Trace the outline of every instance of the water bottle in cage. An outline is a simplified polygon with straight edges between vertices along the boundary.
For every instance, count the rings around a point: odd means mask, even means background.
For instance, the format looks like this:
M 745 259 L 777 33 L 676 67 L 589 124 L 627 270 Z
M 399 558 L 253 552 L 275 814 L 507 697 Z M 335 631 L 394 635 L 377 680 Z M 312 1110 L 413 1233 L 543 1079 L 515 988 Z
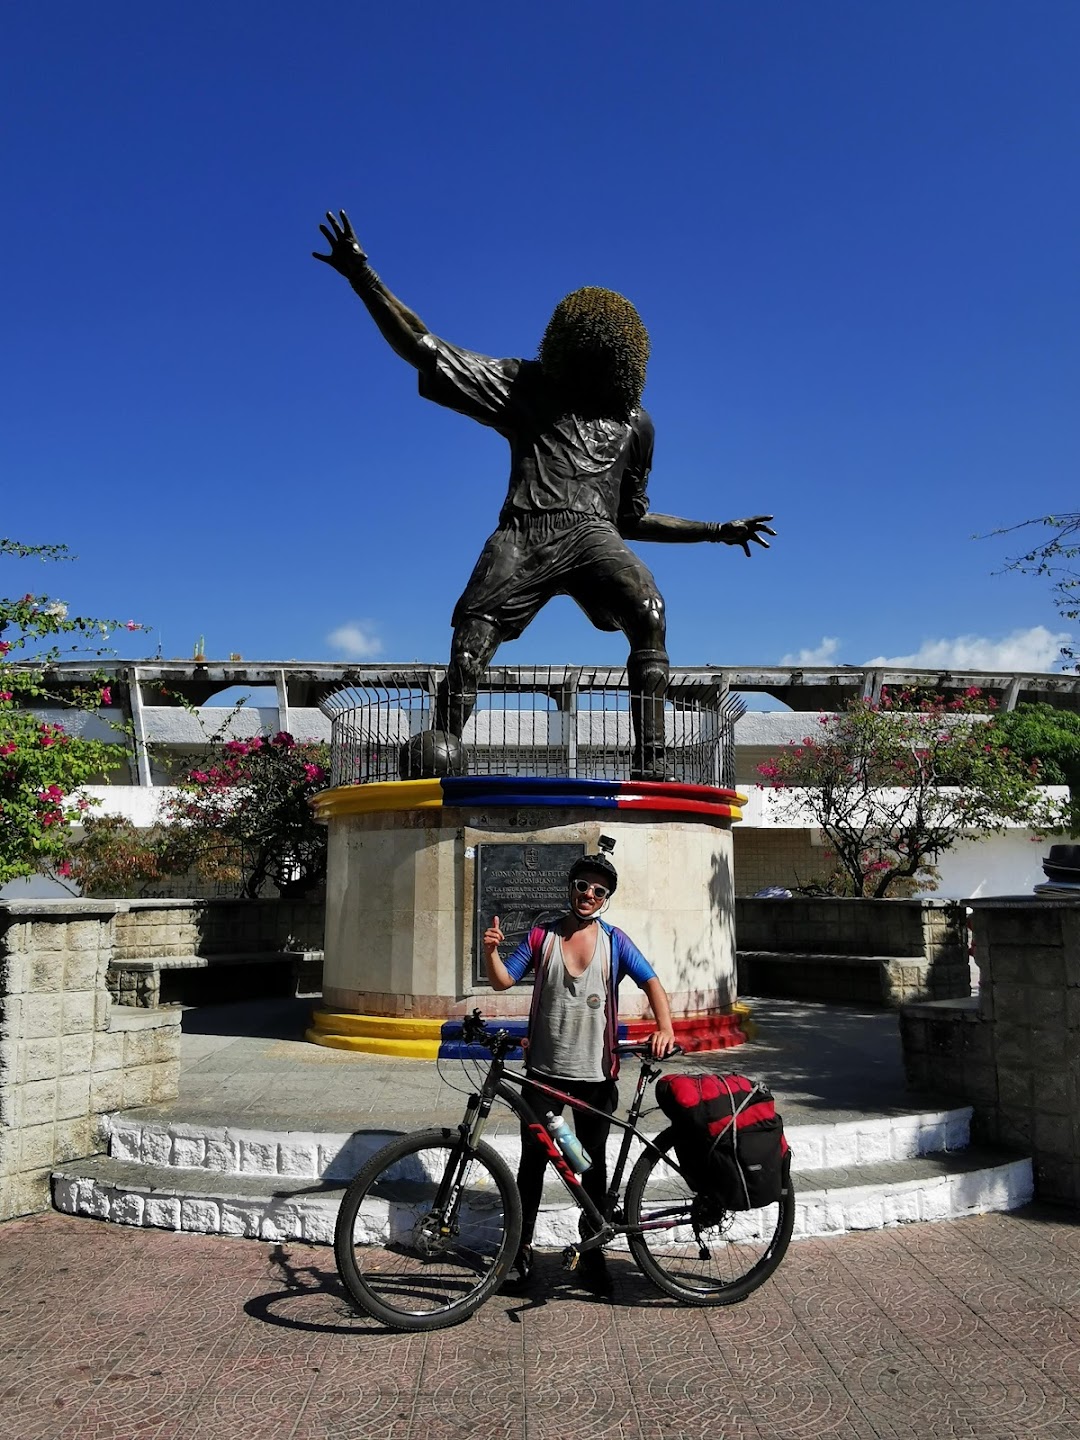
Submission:
M 549 1132 L 573 1170 L 579 1175 L 591 1167 L 592 1161 L 565 1120 L 550 1111 L 546 1118 Z

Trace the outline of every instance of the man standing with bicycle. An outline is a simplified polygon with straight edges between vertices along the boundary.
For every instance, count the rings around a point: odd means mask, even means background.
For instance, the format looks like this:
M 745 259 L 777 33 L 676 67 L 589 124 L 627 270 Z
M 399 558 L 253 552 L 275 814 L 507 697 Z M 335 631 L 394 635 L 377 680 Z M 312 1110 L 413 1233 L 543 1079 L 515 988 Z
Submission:
M 596 1117 L 584 1111 L 574 1111 L 576 1136 L 593 1161 L 582 1177 L 582 1187 L 596 1206 L 603 1210 L 607 1188 L 606 1142 L 617 1101 L 618 984 L 627 974 L 644 990 L 658 1027 L 650 1042 L 653 1055 L 662 1059 L 675 1045 L 668 995 L 651 966 L 625 933 L 600 918 L 619 882 L 616 869 L 606 852 L 580 857 L 568 871 L 569 913 L 552 923 L 534 927 L 505 963 L 498 950 L 504 938 L 497 915 L 482 937 L 489 981 L 496 990 L 508 989 L 532 969 L 535 979 L 526 1046 L 526 1073 L 550 1083 L 602 1113 Z M 523 1127 L 521 1160 L 517 1177 L 523 1216 L 522 1238 L 515 1264 L 519 1285 L 527 1287 L 533 1276 L 532 1238 L 541 1199 L 546 1158 Z M 601 1248 L 583 1253 L 580 1273 L 585 1284 L 597 1294 L 610 1294 L 610 1280 Z M 543 1093 L 526 1085 L 522 1097 L 534 1108 L 562 1113 L 563 1107 Z

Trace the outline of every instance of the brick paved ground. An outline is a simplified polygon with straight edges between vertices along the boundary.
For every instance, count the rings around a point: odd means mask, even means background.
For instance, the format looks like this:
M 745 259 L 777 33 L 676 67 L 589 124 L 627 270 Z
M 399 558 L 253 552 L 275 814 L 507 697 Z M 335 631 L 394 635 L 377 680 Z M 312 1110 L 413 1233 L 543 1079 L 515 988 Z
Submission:
M 1080 1225 L 1063 1212 L 1034 1207 L 1028 1211 L 795 1244 L 774 1280 L 739 1307 L 709 1311 L 683 1310 L 657 1294 L 624 1257 L 614 1258 L 615 1301 L 597 1302 L 572 1287 L 548 1256 L 536 1303 L 499 1297 L 463 1326 L 426 1337 L 392 1335 L 350 1314 L 339 1289 L 330 1250 L 125 1229 L 49 1214 L 0 1225 L 0 1434 L 11 1440 L 371 1440 L 576 1440 L 758 1440 L 976 1437 L 980 1440 L 1074 1440 L 1080 1433 Z

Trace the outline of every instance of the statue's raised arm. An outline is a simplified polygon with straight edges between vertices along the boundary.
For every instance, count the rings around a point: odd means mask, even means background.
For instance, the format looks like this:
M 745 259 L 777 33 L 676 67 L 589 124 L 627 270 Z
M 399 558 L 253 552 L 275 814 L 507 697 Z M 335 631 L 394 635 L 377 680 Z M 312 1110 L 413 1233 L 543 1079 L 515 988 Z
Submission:
M 330 266 L 345 278 L 365 305 L 386 341 L 399 356 L 417 368 L 421 368 L 428 354 L 421 341 L 429 332 L 419 317 L 385 287 L 372 268 L 345 211 L 341 210 L 336 218 L 332 212 L 326 212 L 327 225 L 320 225 L 319 229 L 330 245 L 330 255 L 312 252 L 314 258 Z

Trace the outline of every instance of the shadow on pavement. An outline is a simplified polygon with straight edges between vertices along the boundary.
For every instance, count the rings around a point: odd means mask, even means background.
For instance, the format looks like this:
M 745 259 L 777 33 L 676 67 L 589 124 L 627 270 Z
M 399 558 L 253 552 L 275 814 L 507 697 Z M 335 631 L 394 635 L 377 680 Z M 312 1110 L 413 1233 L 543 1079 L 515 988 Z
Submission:
M 312 1009 L 318 1002 L 308 998 L 277 998 L 239 1001 L 234 1003 L 197 1006 L 184 1009 L 181 1025 L 183 1034 L 300 1040 L 311 1023 Z
M 293 1330 L 334 1334 L 395 1334 L 391 1329 L 354 1312 L 334 1267 L 320 1262 L 295 1265 L 289 1248 L 275 1244 L 268 1255 L 271 1274 L 279 1283 L 277 1287 L 250 1299 L 244 1305 L 245 1314 L 260 1322 Z

